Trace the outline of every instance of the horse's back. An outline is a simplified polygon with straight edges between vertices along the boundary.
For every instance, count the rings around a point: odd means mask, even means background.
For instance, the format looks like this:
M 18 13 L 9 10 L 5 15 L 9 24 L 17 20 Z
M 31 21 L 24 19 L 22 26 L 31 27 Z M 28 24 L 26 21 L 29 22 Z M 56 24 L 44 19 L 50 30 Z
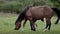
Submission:
M 52 11 L 53 12 L 51 8 L 46 6 L 38 6 L 34 7 L 29 8 L 28 12 L 27 10 L 27 16 L 31 16 L 35 18 L 42 18 L 43 17 L 52 15 Z

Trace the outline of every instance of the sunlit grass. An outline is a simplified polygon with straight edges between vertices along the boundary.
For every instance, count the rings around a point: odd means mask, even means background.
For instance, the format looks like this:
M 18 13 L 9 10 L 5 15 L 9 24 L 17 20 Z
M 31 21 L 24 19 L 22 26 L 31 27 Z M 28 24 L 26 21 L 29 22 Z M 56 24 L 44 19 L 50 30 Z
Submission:
M 39 26 L 38 27 L 37 29 L 39 30 L 36 31 L 31 31 L 30 26 L 30 24 L 28 20 L 24 29 L 24 32 L 21 26 L 21 29 L 17 30 L 14 30 L 15 25 L 14 25 L 16 20 L 18 16 L 19 15 L 13 14 L 7 14 L 9 15 L 2 14 L 4 15 L 0 15 L 0 34 L 59 34 L 60 32 L 60 21 L 58 25 L 56 25 L 54 24 L 57 18 L 55 17 L 52 18 L 51 23 L 52 21 L 51 30 L 48 32 L 42 32 L 46 24 L 45 25 L 45 21 L 43 22 L 39 20 L 35 23 Z

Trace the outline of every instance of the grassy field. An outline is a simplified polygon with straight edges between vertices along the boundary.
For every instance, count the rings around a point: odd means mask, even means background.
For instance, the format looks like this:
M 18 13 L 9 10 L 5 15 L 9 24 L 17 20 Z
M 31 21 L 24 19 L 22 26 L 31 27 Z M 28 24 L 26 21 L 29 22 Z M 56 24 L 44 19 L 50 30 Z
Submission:
M 51 30 L 47 32 L 42 32 L 45 26 L 45 21 L 43 22 L 39 20 L 36 22 L 38 26 L 37 30 L 38 29 L 39 30 L 35 31 L 31 31 L 30 28 L 29 22 L 28 20 L 24 29 L 25 29 L 24 32 L 21 26 L 21 29 L 17 30 L 14 30 L 15 25 L 14 25 L 16 20 L 18 16 L 19 15 L 13 14 L 0 14 L 0 34 L 60 34 L 60 23 L 57 25 L 54 24 L 54 22 L 55 22 L 57 18 L 55 17 L 54 16 L 51 20 L 52 24 Z

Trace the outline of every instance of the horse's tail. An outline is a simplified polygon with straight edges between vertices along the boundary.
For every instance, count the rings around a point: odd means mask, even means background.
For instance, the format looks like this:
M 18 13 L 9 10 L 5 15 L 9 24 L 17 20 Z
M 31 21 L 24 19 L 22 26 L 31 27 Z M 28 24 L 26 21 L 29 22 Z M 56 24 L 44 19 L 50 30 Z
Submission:
M 60 10 L 56 8 L 52 8 L 52 9 L 56 14 L 58 16 L 60 12 Z
M 60 15 L 59 12 L 60 14 L 60 10 L 56 8 L 52 8 L 52 10 L 56 13 L 57 17 L 57 22 L 56 20 L 55 24 L 58 24 Z
M 29 6 L 25 7 L 25 8 L 22 12 L 18 17 L 15 23 L 18 23 L 16 22 L 21 21 L 25 19 L 27 17 L 25 15 L 27 11 L 28 11 L 31 6 Z

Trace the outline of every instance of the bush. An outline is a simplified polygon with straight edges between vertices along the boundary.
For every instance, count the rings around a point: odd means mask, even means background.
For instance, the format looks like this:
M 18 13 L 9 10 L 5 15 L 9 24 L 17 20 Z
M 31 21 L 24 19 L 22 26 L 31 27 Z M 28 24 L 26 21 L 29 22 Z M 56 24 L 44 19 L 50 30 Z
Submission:
M 56 0 L 51 1 L 53 0 L 7 0 L 9 1 L 5 0 L 4 1 L 0 1 L 0 11 L 5 12 L 18 13 L 21 11 L 23 11 L 25 6 L 30 5 L 34 6 L 32 5 L 36 6 L 43 5 L 47 5 L 51 7 L 56 7 L 60 9 L 60 2 Z
M 0 11 L 7 12 L 13 12 L 22 11 L 23 5 L 23 3 L 14 1 L 15 2 L 7 2 L 0 4 Z

